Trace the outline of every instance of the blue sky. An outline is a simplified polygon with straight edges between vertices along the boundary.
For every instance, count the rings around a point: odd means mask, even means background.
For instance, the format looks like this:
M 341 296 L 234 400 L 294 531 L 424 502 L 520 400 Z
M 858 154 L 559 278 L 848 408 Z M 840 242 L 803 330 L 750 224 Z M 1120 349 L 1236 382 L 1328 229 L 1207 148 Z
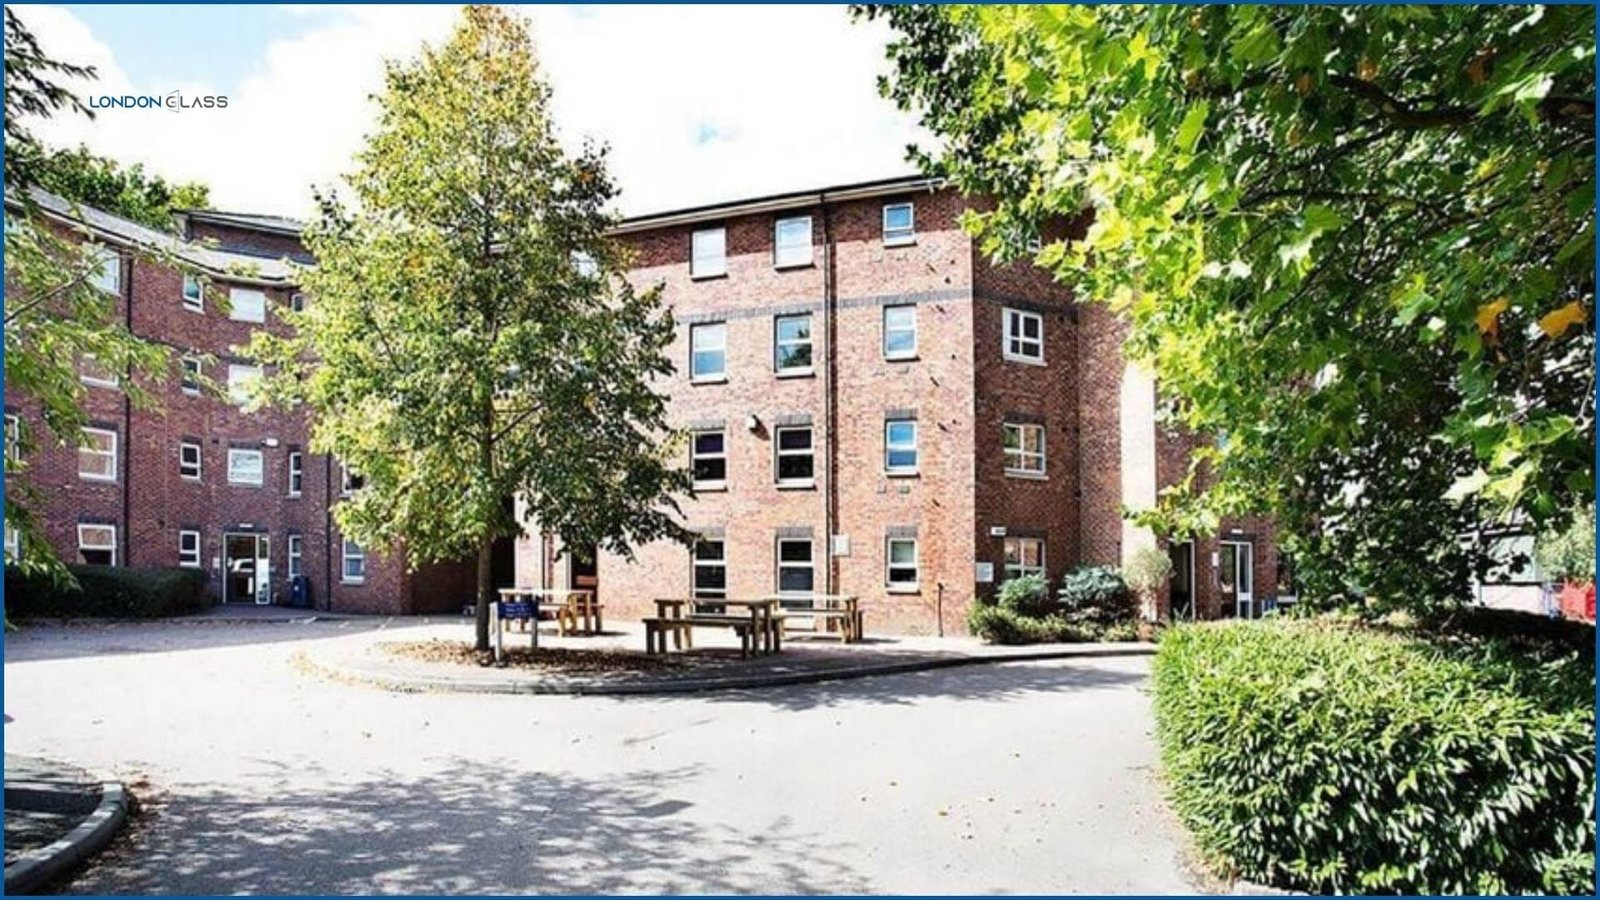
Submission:
M 880 23 L 854 24 L 841 6 L 651 6 L 525 6 L 546 76 L 554 89 L 553 112 L 561 138 L 574 148 L 585 137 L 611 145 L 611 169 L 623 188 L 622 212 L 635 213 L 904 174 L 904 145 L 921 137 L 913 122 L 875 92 L 887 34 Z M 56 145 L 86 143 L 96 151 L 174 179 L 205 181 L 217 206 L 305 216 L 311 209 L 312 188 L 336 185 L 373 118 L 368 96 L 380 88 L 384 59 L 414 56 L 424 44 L 445 40 L 458 15 L 455 6 L 159 6 L 16 6 L 51 55 L 98 68 L 98 82 L 74 86 L 82 93 L 220 93 L 229 97 L 227 109 L 169 115 L 147 111 L 102 110 L 93 121 L 52 119 L 35 130 Z

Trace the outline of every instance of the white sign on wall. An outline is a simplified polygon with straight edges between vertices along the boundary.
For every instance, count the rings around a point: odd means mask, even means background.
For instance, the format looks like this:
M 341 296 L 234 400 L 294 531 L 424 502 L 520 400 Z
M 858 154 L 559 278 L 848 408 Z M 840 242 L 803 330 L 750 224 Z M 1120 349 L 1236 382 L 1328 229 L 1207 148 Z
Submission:
M 991 562 L 977 562 L 975 565 L 975 579 L 978 584 L 986 584 L 993 583 L 994 579 L 994 564 Z

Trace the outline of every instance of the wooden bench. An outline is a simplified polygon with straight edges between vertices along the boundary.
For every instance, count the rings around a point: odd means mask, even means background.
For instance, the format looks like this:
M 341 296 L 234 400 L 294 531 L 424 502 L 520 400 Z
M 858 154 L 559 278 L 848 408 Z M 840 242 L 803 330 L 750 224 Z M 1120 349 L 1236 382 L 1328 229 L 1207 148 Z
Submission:
M 667 650 L 666 639 L 669 632 L 672 636 L 675 649 L 683 649 L 686 640 L 692 649 L 692 624 L 683 618 L 669 618 L 653 617 L 641 620 L 645 626 L 646 650 L 648 654 L 665 654 Z
M 864 635 L 864 615 L 855 596 L 821 595 L 796 597 L 776 597 L 780 605 L 781 615 L 774 618 L 781 619 L 781 630 L 790 627 L 790 623 L 803 619 L 812 621 L 811 633 L 820 635 L 824 633 L 824 625 L 830 626 L 827 631 L 836 631 L 842 643 L 858 643 Z

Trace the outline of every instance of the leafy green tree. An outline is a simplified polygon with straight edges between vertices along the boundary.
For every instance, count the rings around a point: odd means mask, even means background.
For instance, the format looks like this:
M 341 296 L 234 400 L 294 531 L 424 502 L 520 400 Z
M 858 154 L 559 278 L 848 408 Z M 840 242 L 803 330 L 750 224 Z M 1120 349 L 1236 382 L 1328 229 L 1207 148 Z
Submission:
M 1594 30 L 1591 10 L 1577 7 L 1119 6 L 857 7 L 897 29 L 884 91 L 920 117 L 943 144 L 937 154 L 915 154 L 927 166 L 997 203 L 967 220 L 990 254 L 1018 257 L 1043 233 L 1036 259 L 1087 301 L 1107 304 L 1129 324 L 1128 352 L 1152 371 L 1171 403 L 1171 422 L 1218 439 L 1195 454 L 1195 472 L 1141 519 L 1167 532 L 1209 530 L 1224 513 L 1276 514 L 1312 597 L 1358 590 L 1383 601 L 1411 604 L 1458 599 L 1491 557 L 1457 537 L 1492 518 L 1559 524 L 1594 488 Z
M 38 155 L 24 163 L 36 169 L 36 182 L 42 187 L 69 200 L 112 213 L 162 231 L 175 232 L 174 210 L 209 207 L 209 189 L 200 182 L 171 184 L 158 176 L 146 174 L 140 163 L 125 167 L 112 159 L 93 154 L 84 145 L 74 149 L 41 149 L 36 146 L 30 149 Z
M 623 250 L 608 237 L 608 202 L 616 195 L 599 151 L 568 157 L 555 140 L 529 34 L 521 20 L 495 7 L 472 6 L 446 44 L 388 68 L 378 124 L 349 179 L 357 204 L 324 198 L 321 219 L 306 231 L 306 243 L 319 261 L 302 282 L 313 299 L 304 314 L 286 314 L 298 330 L 290 340 L 258 337 L 253 350 L 271 367 L 268 396 L 311 407 L 313 449 L 334 454 L 364 477 L 363 489 L 335 509 L 340 528 L 360 543 L 403 546 L 414 564 L 477 556 L 477 648 L 488 649 L 492 544 L 523 531 L 507 500 L 520 494 L 539 524 L 571 546 L 597 545 L 619 552 L 659 537 L 685 539 L 673 495 L 689 488 L 686 473 L 669 465 L 664 399 L 649 384 L 673 371 L 665 352 L 675 328 L 655 289 L 637 293 L 624 278 Z

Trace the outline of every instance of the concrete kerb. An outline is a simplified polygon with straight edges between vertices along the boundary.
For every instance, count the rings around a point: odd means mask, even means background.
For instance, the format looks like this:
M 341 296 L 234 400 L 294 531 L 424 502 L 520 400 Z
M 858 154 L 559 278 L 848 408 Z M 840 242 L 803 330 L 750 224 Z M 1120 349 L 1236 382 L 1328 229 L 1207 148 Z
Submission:
M 116 781 L 102 781 L 101 786 L 101 799 L 95 810 L 65 835 L 51 844 L 23 853 L 17 861 L 5 867 L 4 888 L 6 894 L 24 894 L 31 893 L 65 874 L 103 849 L 126 821 L 132 800 L 122 784 Z
M 401 692 L 612 696 L 680 694 L 811 684 L 910 673 L 981 664 L 1042 661 L 1077 658 L 1148 656 L 1155 654 L 1155 646 L 1130 644 L 1110 647 L 1098 646 L 986 654 L 964 654 L 805 671 L 694 678 L 607 680 L 558 679 L 549 681 L 486 677 L 438 677 L 390 672 L 372 667 L 334 663 L 302 653 L 298 656 L 309 668 L 326 677 Z

